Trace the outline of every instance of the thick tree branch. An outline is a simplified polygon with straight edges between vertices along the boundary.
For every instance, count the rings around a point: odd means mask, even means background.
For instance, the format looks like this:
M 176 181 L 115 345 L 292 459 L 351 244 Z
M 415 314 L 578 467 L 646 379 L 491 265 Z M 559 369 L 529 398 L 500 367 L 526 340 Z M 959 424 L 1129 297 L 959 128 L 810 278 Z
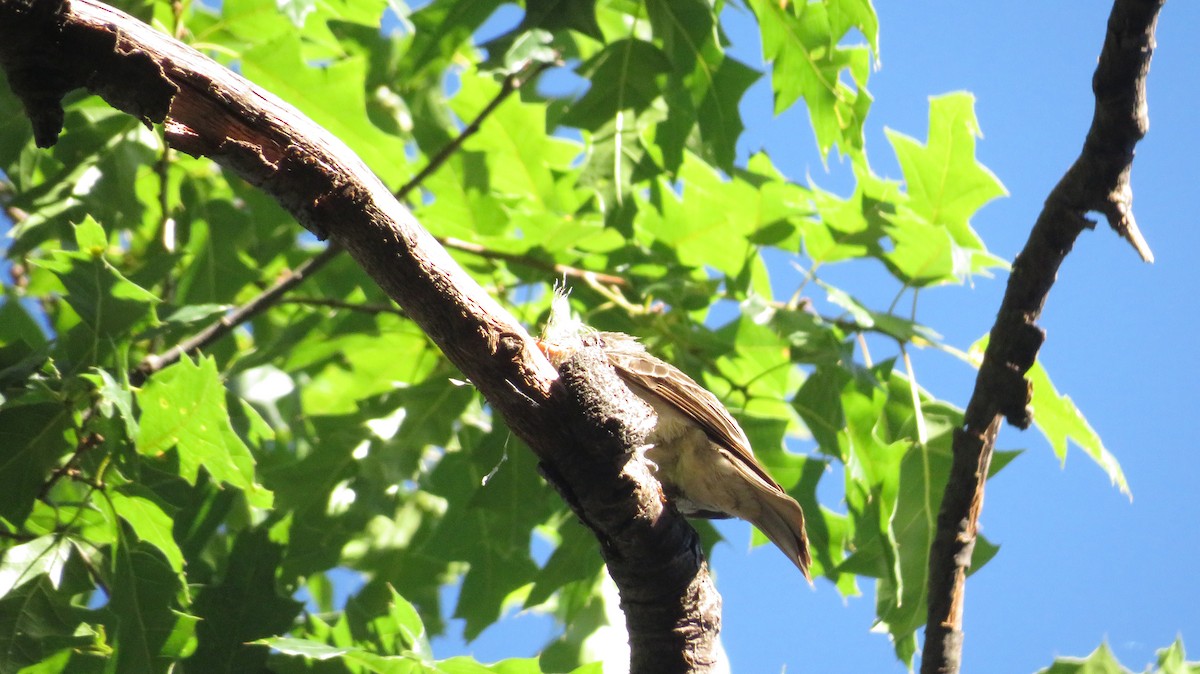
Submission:
M 647 413 L 599 362 L 597 353 L 566 365 L 561 380 L 521 325 L 464 272 L 361 161 L 335 138 L 283 102 L 180 43 L 94 0 L 76 0 L 65 6 L 49 0 L 0 0 L 0 63 L 33 124 L 36 142 L 43 148 L 54 143 L 63 125 L 62 95 L 82 86 L 148 123 L 163 121 L 167 143 L 191 155 L 211 157 L 272 196 L 309 230 L 345 248 L 479 389 L 493 408 L 532 449 L 583 520 L 596 532 L 611 573 L 619 586 L 631 633 L 633 673 L 709 672 L 714 664 L 718 598 L 708 578 L 693 531 L 680 516 L 664 506 L 657 484 L 631 451 L 644 441 Z
M 1145 82 L 1154 45 L 1154 29 L 1163 0 L 1116 0 L 1109 19 L 1106 38 L 1093 80 L 1096 101 L 1093 120 L 1081 154 L 1051 192 L 1022 252 L 1017 256 L 961 428 L 955 432 L 952 465 L 931 549 L 928 595 L 929 609 L 922 663 L 922 673 L 958 672 L 961 664 L 963 597 L 983 501 L 985 480 L 1002 418 L 1024 430 L 1031 422 L 1030 385 L 1024 376 L 1035 360 L 1045 334 L 1036 324 L 1061 264 L 1081 232 L 1095 225 L 1085 215 L 1093 210 L 1105 214 L 1111 227 L 1132 244 L 1144 261 L 1153 258 L 1133 219 L 1129 179 L 1135 147 L 1148 128 Z
M 154 353 L 145 357 L 134 370 L 134 382 L 139 383 L 151 374 L 175 363 L 185 354 L 199 353 L 253 318 L 282 301 L 283 297 L 338 256 L 343 249 L 334 241 L 326 249 L 280 278 L 259 294 L 207 326 L 199 332 L 162 353 Z M 426 166 L 395 192 L 395 198 L 402 200 L 446 162 L 463 144 L 469 137 L 478 132 L 484 120 L 527 81 L 544 71 L 550 65 L 544 63 L 506 77 L 500 90 L 493 98 L 459 134 L 429 160 Z M 443 245 L 487 258 L 496 258 L 572 276 L 579 276 L 590 273 L 562 265 L 552 265 L 523 256 L 491 251 L 480 245 L 451 239 L 438 239 Z M 611 283 L 613 278 L 623 284 L 623 279 L 600 274 Z M 170 151 L 169 147 L 164 152 L 164 159 Z

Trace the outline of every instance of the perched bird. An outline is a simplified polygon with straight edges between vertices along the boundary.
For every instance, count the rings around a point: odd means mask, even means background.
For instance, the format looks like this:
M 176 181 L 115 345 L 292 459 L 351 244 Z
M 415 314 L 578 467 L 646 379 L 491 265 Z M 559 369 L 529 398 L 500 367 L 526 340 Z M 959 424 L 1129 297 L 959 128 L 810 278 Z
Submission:
M 608 361 L 629 389 L 653 408 L 658 420 L 648 439 L 650 446 L 644 453 L 669 499 L 682 515 L 712 518 L 738 517 L 755 525 L 790 559 L 811 582 L 809 567 L 811 562 L 802 507 L 781 488 L 757 461 L 745 433 L 716 396 L 675 367 L 649 353 L 636 338 L 622 333 L 591 331 L 576 322 L 565 329 L 553 310 L 551 320 L 539 344 L 556 368 L 574 349 L 584 345 L 597 345 L 606 353 Z

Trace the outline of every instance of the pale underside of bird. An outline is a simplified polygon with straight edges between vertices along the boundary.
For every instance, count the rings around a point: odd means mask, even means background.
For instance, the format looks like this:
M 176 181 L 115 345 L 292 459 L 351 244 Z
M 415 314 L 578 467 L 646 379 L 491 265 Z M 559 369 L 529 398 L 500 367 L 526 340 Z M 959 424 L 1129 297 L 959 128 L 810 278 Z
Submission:
M 650 443 L 644 454 L 669 500 L 682 515 L 711 518 L 737 517 L 755 525 L 809 578 L 810 556 L 801 506 L 781 488 L 757 461 L 745 433 L 716 396 L 675 367 L 649 354 L 637 339 L 622 333 L 594 332 L 575 321 L 565 328 L 561 319 L 556 323 L 553 310 L 552 318 L 539 344 L 556 367 L 581 346 L 600 346 L 614 370 L 630 390 L 654 409 L 658 419 L 646 442 Z

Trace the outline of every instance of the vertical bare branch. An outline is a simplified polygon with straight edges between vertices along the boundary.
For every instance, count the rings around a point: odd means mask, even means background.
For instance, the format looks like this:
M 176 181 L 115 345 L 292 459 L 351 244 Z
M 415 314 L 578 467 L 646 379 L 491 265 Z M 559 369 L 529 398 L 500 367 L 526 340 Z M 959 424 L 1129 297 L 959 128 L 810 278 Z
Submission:
M 921 671 L 925 674 L 958 672 L 961 666 L 962 626 L 965 579 L 975 542 L 987 475 L 995 441 L 1002 419 L 1024 430 L 1031 423 L 1030 384 L 1025 378 L 1045 337 L 1037 322 L 1061 264 L 1081 232 L 1095 225 L 1085 216 L 1090 212 L 1103 213 L 1111 227 L 1132 245 L 1144 261 L 1154 259 L 1132 215 L 1132 192 L 1129 181 L 1136 144 L 1148 129 L 1145 81 L 1154 45 L 1154 31 L 1163 0 L 1116 0 L 1109 19 L 1106 38 L 1093 80 L 1096 110 L 1080 156 L 1050 193 L 1022 252 L 1017 256 L 961 428 L 955 432 L 951 473 L 938 518 L 936 535 L 931 548 L 928 599 L 929 609 Z

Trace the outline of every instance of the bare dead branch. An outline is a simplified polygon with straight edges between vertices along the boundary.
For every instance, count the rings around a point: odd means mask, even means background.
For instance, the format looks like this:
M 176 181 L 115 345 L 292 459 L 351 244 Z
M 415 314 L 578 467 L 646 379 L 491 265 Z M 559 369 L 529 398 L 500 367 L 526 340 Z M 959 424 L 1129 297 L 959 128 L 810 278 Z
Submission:
M 941 506 L 930 556 L 927 621 L 921 671 L 925 674 L 959 672 L 961 664 L 962 626 L 965 579 L 975 542 L 991 457 L 1002 419 L 1024 430 L 1031 423 L 1030 385 L 1025 375 L 1035 360 L 1045 334 L 1036 324 L 1061 264 L 1081 232 L 1095 225 L 1085 215 L 1092 210 L 1105 214 L 1111 227 L 1132 244 L 1144 261 L 1153 258 L 1133 219 L 1129 178 L 1136 144 L 1149 128 L 1144 84 L 1154 46 L 1154 30 L 1163 0 L 1116 0 L 1109 19 L 1106 38 L 1093 80 L 1096 101 L 1094 117 L 1079 157 L 1051 192 L 1022 252 L 1017 256 L 961 428 L 955 431 L 951 472 Z
M 556 485 L 600 540 L 602 553 L 619 588 L 631 633 L 631 671 L 639 673 L 708 672 L 714 667 L 720 601 L 708 577 L 694 532 L 681 517 L 665 506 L 657 483 L 640 462 L 628 460 L 647 435 L 647 411 L 628 403 L 633 394 L 613 381 L 616 375 L 585 360 L 564 365 L 562 378 L 547 362 L 523 327 L 461 268 L 354 154 L 335 138 L 288 105 L 184 45 L 94 0 L 73 0 L 68 7 L 49 0 L 0 0 L 0 63 L 30 117 L 39 147 L 53 145 L 63 125 L 62 95 L 82 86 L 145 122 L 163 122 L 167 141 L 177 150 L 214 159 L 273 197 L 307 229 L 343 247 L 479 389 L 493 408 L 533 450 Z

